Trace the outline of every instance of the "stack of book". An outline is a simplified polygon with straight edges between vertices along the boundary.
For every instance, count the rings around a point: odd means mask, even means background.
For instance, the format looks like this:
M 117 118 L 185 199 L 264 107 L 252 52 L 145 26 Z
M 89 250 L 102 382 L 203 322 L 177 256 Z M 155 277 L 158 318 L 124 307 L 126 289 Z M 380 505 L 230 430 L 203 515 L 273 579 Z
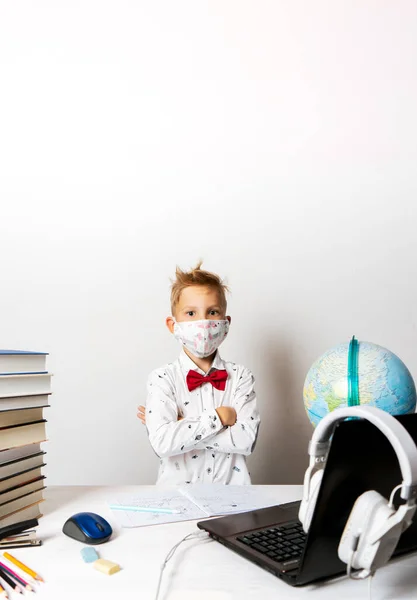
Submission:
M 49 405 L 49 397 L 51 393 L 51 374 L 46 371 L 46 361 L 47 353 L 6 350 L 0 350 L 0 529 L 26 520 L 37 519 L 41 516 L 40 504 L 43 500 L 43 491 L 45 487 L 45 477 L 42 473 L 42 469 L 45 465 L 45 454 L 40 443 L 46 440 L 46 422 L 42 410 Z

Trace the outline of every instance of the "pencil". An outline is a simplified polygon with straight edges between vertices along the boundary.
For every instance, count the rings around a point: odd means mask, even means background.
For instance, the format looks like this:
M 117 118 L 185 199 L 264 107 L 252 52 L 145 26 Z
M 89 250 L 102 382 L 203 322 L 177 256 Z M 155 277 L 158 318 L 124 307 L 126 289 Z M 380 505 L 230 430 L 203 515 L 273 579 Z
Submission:
M 26 573 L 32 577 L 36 580 L 38 580 L 42 582 L 44 582 L 43 578 L 38 574 L 23 563 L 17 559 L 7 552 L 3 552 L 3 556 Z
M 113 510 L 129 511 L 142 512 L 152 513 L 173 514 L 182 514 L 181 511 L 173 509 L 168 509 L 152 507 L 128 506 L 124 505 L 110 504 L 109 508 Z
M 15 580 L 27 590 L 29 591 L 33 591 L 33 589 L 30 584 L 21 577 L 6 565 L 0 561 L 0 568 L 4 571 L 11 577 Z
M 14 591 L 18 593 L 22 593 L 22 590 L 19 585 L 15 581 L 11 579 L 7 573 L 2 569 L 0 567 L 0 579 L 4 580 Z
M 0 583 L 0 598 L 4 598 L 8 599 L 8 595 L 6 591 L 1 585 Z

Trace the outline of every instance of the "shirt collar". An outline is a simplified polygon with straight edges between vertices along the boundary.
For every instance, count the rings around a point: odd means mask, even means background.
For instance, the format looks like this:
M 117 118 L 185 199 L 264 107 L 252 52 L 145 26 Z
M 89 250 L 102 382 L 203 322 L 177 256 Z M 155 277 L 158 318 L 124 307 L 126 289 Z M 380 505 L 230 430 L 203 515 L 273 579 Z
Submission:
M 179 359 L 184 375 L 186 376 L 189 370 L 193 369 L 203 375 L 205 375 L 204 371 L 197 366 L 185 352 L 186 351 L 182 350 Z M 209 372 L 213 370 L 220 370 L 225 368 L 224 362 L 220 356 L 218 349 L 211 365 Z

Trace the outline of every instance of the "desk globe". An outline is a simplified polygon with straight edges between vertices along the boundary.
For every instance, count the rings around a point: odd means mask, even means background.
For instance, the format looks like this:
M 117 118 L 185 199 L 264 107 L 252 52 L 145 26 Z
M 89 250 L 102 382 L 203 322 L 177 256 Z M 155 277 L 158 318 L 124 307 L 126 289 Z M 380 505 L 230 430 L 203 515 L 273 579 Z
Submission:
M 330 349 L 314 362 L 307 374 L 303 391 L 304 405 L 309 419 L 315 427 L 324 416 L 335 409 L 357 404 L 375 406 L 393 415 L 401 415 L 415 412 L 416 404 L 416 388 L 410 372 L 401 359 L 389 350 L 374 343 L 358 341 L 353 338 L 350 343 L 343 343 Z M 356 398 L 352 402 L 352 377 L 356 391 Z M 356 342 L 356 347 L 351 346 Z

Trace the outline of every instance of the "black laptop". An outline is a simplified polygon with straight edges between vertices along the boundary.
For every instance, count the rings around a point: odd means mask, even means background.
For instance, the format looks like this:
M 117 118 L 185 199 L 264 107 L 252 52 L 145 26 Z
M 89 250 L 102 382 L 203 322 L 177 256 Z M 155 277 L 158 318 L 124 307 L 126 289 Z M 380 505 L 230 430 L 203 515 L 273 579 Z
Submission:
M 359 419 L 342 421 L 335 429 L 315 510 L 308 534 L 305 534 L 298 519 L 299 501 L 277 506 L 199 522 L 198 527 L 208 532 L 211 537 L 295 587 L 346 573 L 346 566 L 338 557 L 338 547 L 342 532 L 353 505 L 358 496 L 368 490 L 376 490 L 388 499 L 393 488 L 401 482 L 402 478 L 396 454 L 387 438 L 370 422 Z M 413 523 L 402 535 L 396 549 L 394 556 L 417 550 L 417 512 Z M 417 414 L 397 417 L 417 444 Z M 397 492 L 396 500 L 402 502 Z

